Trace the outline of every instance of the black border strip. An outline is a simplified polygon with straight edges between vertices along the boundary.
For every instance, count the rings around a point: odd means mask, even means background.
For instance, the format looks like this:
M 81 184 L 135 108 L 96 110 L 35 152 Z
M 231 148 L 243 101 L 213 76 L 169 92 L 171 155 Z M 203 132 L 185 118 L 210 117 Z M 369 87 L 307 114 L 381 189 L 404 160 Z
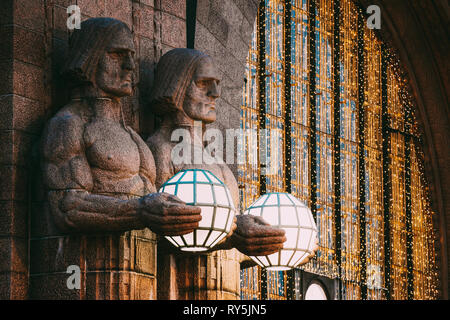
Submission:
M 309 136 L 310 159 L 310 184 L 311 188 L 310 193 L 310 208 L 315 221 L 317 221 L 317 176 L 316 172 L 317 168 L 317 153 L 316 146 L 317 148 L 316 127 L 316 37 L 315 23 L 316 21 L 316 0 L 310 0 L 308 9 L 309 17 L 308 23 L 309 31 L 309 112 L 310 110 L 309 120 L 310 138 Z
M 338 277 L 340 280 L 338 283 L 339 288 L 338 295 L 340 301 L 342 298 L 342 249 L 341 245 L 342 239 L 341 234 L 342 230 L 341 223 L 341 153 L 340 141 L 341 121 L 340 106 L 341 102 L 340 87 L 340 63 L 341 59 L 340 44 L 340 0 L 333 0 L 334 22 L 334 37 L 333 60 L 333 66 L 334 74 L 333 79 L 334 101 L 333 112 L 334 110 L 334 136 L 333 141 L 334 155 L 333 159 L 334 163 L 334 204 L 335 240 L 336 260 L 338 271 Z
M 284 137 L 285 150 L 284 154 L 285 174 L 285 190 L 288 194 L 292 192 L 291 151 L 291 129 L 292 131 L 291 122 L 291 53 L 292 45 L 291 47 L 292 40 L 291 36 L 292 28 L 292 11 L 291 0 L 283 0 L 284 8 L 284 62 L 284 73 L 285 79 L 284 79 L 285 113 L 284 126 L 285 124 Z M 295 300 L 295 270 L 292 269 L 286 272 L 287 279 L 286 284 L 287 300 Z
M 265 132 L 266 126 L 265 122 L 266 120 L 266 70 L 265 47 L 266 43 L 265 38 L 265 33 L 266 17 L 265 13 L 266 9 L 265 1 L 261 0 L 258 13 L 258 84 L 259 102 L 258 100 L 259 108 L 259 126 L 260 134 L 258 135 L 259 139 L 259 146 L 260 150 L 259 155 L 260 177 L 260 195 L 267 193 L 266 192 L 266 177 L 265 173 L 266 163 L 266 141 L 267 137 L 263 133 L 263 141 L 261 141 L 261 132 Z M 263 154 L 264 160 L 262 161 L 261 157 Z
M 359 201 L 360 247 L 360 277 L 361 299 L 366 300 L 367 298 L 367 265 L 366 242 L 366 195 L 365 191 L 366 185 L 365 152 L 365 126 L 366 122 L 365 115 L 365 63 L 364 40 L 364 32 L 365 20 L 363 14 L 358 14 L 358 28 L 357 33 L 358 55 L 358 119 L 359 129 L 358 136 L 359 140 L 358 144 L 359 186 Z
M 284 0 L 284 58 L 285 62 L 284 67 L 284 72 L 285 80 L 284 84 L 285 108 L 285 117 L 284 121 L 285 129 L 285 175 L 285 189 L 287 193 L 292 193 L 292 183 L 291 160 L 291 41 L 292 23 L 291 0 Z
M 187 0 L 186 3 L 186 36 L 187 48 L 194 49 L 195 47 L 195 36 L 196 22 L 197 0 Z
M 266 178 L 264 170 L 266 161 L 265 160 L 263 166 L 261 162 L 261 154 L 266 152 L 266 138 L 265 134 L 263 135 L 264 141 L 261 143 L 261 130 L 265 130 L 266 126 L 265 124 L 266 116 L 266 77 L 265 40 L 266 10 L 265 0 L 261 0 L 258 10 L 257 22 L 258 28 L 257 34 L 258 48 L 258 72 L 257 79 L 258 83 L 259 105 L 259 127 L 260 131 L 258 135 L 259 145 L 260 150 L 259 154 L 260 184 L 260 195 L 265 194 L 266 192 Z M 261 282 L 261 300 L 267 300 L 268 296 L 267 271 L 261 267 L 261 274 L 260 278 Z
M 404 136 L 404 143 L 405 153 L 404 157 L 405 175 L 405 209 L 406 231 L 406 252 L 407 274 L 407 300 L 414 300 L 414 278 L 413 247 L 412 213 L 411 181 L 411 143 L 413 142 L 410 135 L 406 134 Z M 411 111 L 409 106 L 405 106 L 405 132 L 410 134 L 411 124 Z
M 386 45 L 382 43 L 381 48 L 382 53 L 381 76 L 382 111 L 382 133 L 383 137 L 382 142 L 383 178 L 383 190 L 384 234 L 384 265 L 385 269 L 384 276 L 386 293 L 386 300 L 392 300 L 391 289 L 391 282 L 390 271 L 391 259 L 390 236 L 390 209 L 392 194 L 392 186 L 390 178 L 390 139 L 389 120 L 387 108 L 388 108 L 387 91 L 387 72 L 388 54 Z

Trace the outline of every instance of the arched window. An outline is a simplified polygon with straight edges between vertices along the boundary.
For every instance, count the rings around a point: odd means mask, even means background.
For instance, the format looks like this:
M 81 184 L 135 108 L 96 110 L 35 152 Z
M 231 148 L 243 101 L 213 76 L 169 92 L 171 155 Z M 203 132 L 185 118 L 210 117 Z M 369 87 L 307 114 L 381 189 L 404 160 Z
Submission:
M 437 279 L 432 216 L 426 180 L 424 175 L 420 128 L 414 116 L 415 106 L 407 84 L 407 78 L 393 53 L 367 25 L 363 10 L 351 0 L 263 0 L 260 5 L 248 59 L 241 112 L 241 128 L 245 129 L 241 156 L 245 161 L 238 171 L 242 204 L 244 210 L 261 194 L 271 191 L 287 191 L 308 204 L 315 218 L 319 234 L 319 250 L 315 258 L 300 269 L 332 279 L 339 279 L 340 284 L 337 297 L 343 299 L 437 299 Z M 244 287 L 244 292 L 259 292 L 258 298 L 267 298 L 270 291 L 270 279 L 279 275 L 259 270 L 258 274 L 263 283 L 257 288 Z M 284 279 L 287 288 L 293 288 L 293 272 Z M 241 272 L 243 282 L 252 274 L 252 270 L 246 269 Z M 251 129 L 256 129 L 257 134 L 250 134 Z M 277 298 L 287 298 L 287 293 Z
M 304 300 L 328 300 L 327 294 L 326 294 L 325 290 L 321 284 L 317 282 L 312 282 L 308 287 L 305 294 Z

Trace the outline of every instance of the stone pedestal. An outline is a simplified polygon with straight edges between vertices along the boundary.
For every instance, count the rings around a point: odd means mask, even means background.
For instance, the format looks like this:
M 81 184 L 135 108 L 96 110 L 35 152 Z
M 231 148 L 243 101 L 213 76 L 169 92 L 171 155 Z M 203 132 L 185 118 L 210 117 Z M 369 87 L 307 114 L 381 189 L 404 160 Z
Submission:
M 122 233 L 95 235 L 58 235 L 45 228 L 43 221 L 37 221 L 32 228 L 34 232 L 30 242 L 31 251 L 30 298 L 35 299 L 88 299 L 129 300 L 133 299 L 144 300 L 151 300 L 156 299 L 156 237 L 149 229 L 131 231 Z M 70 265 L 80 266 L 80 289 L 69 289 L 67 285 L 67 279 L 72 275 L 66 271 Z
M 203 254 L 173 253 L 167 253 L 171 251 L 170 245 L 162 241 L 158 244 L 158 299 L 201 300 L 235 300 L 239 299 L 240 291 L 240 261 L 242 257 L 241 253 L 235 249 L 215 251 L 211 253 Z

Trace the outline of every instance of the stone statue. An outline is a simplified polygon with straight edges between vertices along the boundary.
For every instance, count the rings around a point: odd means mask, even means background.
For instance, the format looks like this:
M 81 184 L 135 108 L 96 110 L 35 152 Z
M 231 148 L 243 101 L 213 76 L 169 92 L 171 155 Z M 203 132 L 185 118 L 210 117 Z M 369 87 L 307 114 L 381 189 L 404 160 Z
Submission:
M 69 55 L 65 68 L 65 73 L 71 81 L 71 101 L 60 110 L 48 123 L 44 132 L 41 145 L 43 178 L 50 212 L 56 226 L 62 233 L 89 233 L 122 231 L 148 228 L 161 235 L 180 235 L 192 232 L 201 220 L 200 208 L 186 205 L 175 196 L 162 193 L 155 193 L 155 164 L 151 151 L 139 135 L 124 123 L 120 101 L 121 97 L 130 96 L 133 91 L 133 79 L 135 67 L 134 56 L 135 50 L 131 32 L 125 23 L 111 18 L 92 18 L 82 23 L 80 30 L 75 30 L 71 38 Z
M 159 61 L 156 70 L 151 102 L 151 110 L 162 118 L 161 127 L 146 141 L 154 155 L 157 170 L 156 179 L 157 188 L 181 169 L 197 168 L 209 170 L 225 183 L 230 190 L 236 208 L 239 208 L 239 195 L 237 181 L 227 165 L 218 163 L 206 164 L 176 164 L 171 157 L 172 151 L 177 142 L 171 141 L 172 132 L 176 129 L 187 129 L 191 138 L 192 153 L 196 152 L 195 148 L 202 145 L 202 129 L 198 133 L 194 121 L 201 121 L 203 127 L 216 120 L 216 101 L 220 95 L 219 77 L 211 58 L 205 54 L 195 50 L 182 48 L 169 51 Z M 193 255 L 177 254 L 164 240 L 158 243 L 158 299 L 238 299 L 240 290 L 240 265 L 249 261 L 242 253 L 249 255 L 264 255 L 273 253 L 282 248 L 285 240 L 284 231 L 270 226 L 261 218 L 248 215 L 236 215 L 237 227 L 231 235 L 214 247 L 210 253 Z
M 212 60 L 208 55 L 193 49 L 178 48 L 167 52 L 158 63 L 155 75 L 155 83 L 152 94 L 151 107 L 154 113 L 162 117 L 161 127 L 146 141 L 154 155 L 157 169 L 156 184 L 158 188 L 178 171 L 185 169 L 205 169 L 209 170 L 226 184 L 230 190 L 236 208 L 239 208 L 239 195 L 237 182 L 233 174 L 227 165 L 218 163 L 210 164 L 183 164 L 176 164 L 171 160 L 172 149 L 178 142 L 171 141 L 172 132 L 176 129 L 183 128 L 190 132 L 193 149 L 197 146 L 203 146 L 202 133 L 198 134 L 194 128 L 194 121 L 201 121 L 204 125 L 216 121 L 216 101 L 220 96 L 219 76 Z M 284 230 L 270 226 L 262 218 L 249 215 L 237 215 L 237 227 L 230 237 L 218 245 L 216 249 L 228 249 L 235 248 L 247 255 L 267 255 L 275 252 L 282 248 L 285 240 Z

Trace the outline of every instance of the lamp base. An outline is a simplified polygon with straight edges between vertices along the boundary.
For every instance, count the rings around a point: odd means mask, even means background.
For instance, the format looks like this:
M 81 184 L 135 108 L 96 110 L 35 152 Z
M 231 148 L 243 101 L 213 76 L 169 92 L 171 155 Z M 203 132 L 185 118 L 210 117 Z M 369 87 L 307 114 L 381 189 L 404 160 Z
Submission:
M 210 248 L 200 247 L 181 247 L 179 248 L 181 251 L 192 252 L 203 252 L 208 250 Z
M 285 271 L 290 270 L 293 268 L 282 266 L 274 266 L 270 267 L 267 267 L 266 270 L 273 271 Z

